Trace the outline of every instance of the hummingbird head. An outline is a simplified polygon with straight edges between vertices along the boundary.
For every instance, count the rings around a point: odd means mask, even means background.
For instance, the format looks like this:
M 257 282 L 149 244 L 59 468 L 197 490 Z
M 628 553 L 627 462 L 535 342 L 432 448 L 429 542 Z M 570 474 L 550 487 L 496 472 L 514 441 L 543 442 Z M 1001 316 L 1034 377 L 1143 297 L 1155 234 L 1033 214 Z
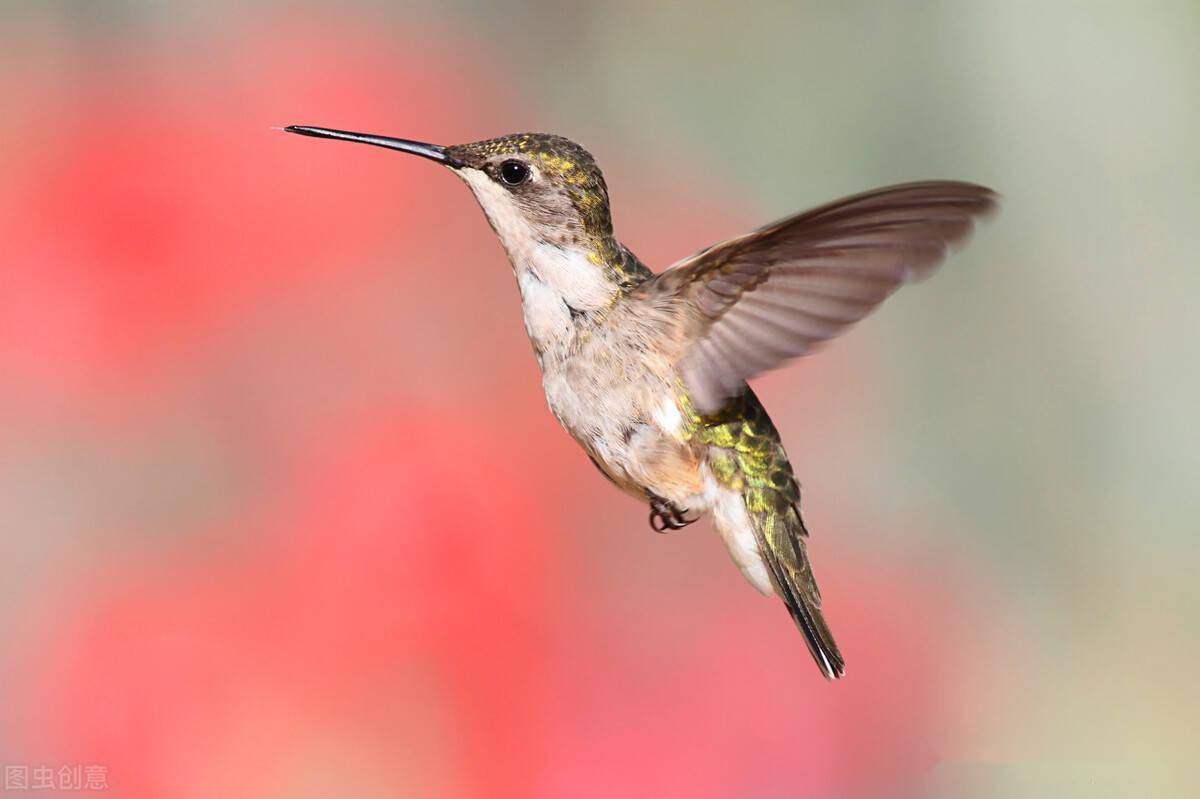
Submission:
M 621 253 L 613 238 L 607 188 L 602 174 L 593 157 L 581 146 L 561 136 L 535 133 L 521 133 L 462 145 L 442 146 L 402 139 L 303 126 L 288 126 L 285 131 L 304 135 L 354 141 L 406 152 L 439 162 L 459 175 L 474 194 L 515 265 L 533 258 L 540 247 L 583 254 L 593 265 L 602 268 L 610 264 L 619 269 Z
M 512 255 L 538 243 L 561 247 L 595 247 L 611 239 L 612 229 L 608 194 L 602 173 L 591 155 L 579 145 L 561 136 L 525 133 L 445 148 L 447 155 L 459 163 L 454 169 L 472 190 L 492 225 Z

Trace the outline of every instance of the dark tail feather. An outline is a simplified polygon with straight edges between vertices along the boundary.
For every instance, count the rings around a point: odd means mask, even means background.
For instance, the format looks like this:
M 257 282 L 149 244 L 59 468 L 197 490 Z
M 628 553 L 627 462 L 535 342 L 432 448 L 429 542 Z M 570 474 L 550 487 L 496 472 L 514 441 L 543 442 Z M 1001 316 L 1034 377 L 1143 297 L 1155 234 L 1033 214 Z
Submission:
M 802 633 L 812 656 L 826 678 L 831 680 L 841 678 L 845 672 L 845 663 L 821 611 L 821 599 L 807 555 L 804 528 L 797 508 L 789 506 L 785 511 L 779 513 L 768 511 L 750 514 L 761 554 L 769 569 L 776 592 L 785 603 L 791 616 Z
M 841 678 L 845 673 L 845 662 L 823 616 L 819 605 L 806 598 L 798 598 L 794 596 L 784 598 L 791 616 L 804 635 L 811 654 L 826 678 L 832 680 Z

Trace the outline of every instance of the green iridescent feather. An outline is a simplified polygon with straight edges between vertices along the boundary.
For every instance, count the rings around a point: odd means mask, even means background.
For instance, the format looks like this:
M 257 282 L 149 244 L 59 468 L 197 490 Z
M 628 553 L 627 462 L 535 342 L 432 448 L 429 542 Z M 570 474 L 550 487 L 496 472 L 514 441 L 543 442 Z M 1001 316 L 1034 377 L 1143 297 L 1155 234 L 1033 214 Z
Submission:
M 691 405 L 681 384 L 680 391 L 687 421 L 686 429 L 689 439 L 708 446 L 708 465 L 714 476 L 722 485 L 741 493 L 763 558 L 768 567 L 773 585 L 804 635 L 811 652 L 827 677 L 840 676 L 844 670 L 844 661 L 821 612 L 821 598 L 807 554 L 807 533 L 800 511 L 800 490 L 778 432 L 759 400 L 748 387 L 714 416 L 700 416 Z

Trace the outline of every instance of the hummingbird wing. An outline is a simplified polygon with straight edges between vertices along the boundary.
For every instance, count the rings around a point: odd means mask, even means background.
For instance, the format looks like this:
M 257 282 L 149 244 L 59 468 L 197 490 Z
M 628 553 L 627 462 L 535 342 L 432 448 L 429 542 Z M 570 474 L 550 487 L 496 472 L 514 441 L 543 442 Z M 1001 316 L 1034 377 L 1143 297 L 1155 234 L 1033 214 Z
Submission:
M 963 182 L 929 181 L 877 189 L 801 213 L 704 250 L 652 278 L 644 288 L 681 303 L 682 334 L 688 343 L 679 368 L 698 411 L 715 414 L 729 398 L 739 394 L 749 378 L 811 351 L 817 345 L 838 335 L 868 314 L 901 285 L 929 276 L 953 247 L 966 241 L 977 218 L 996 208 L 997 195 L 986 187 Z

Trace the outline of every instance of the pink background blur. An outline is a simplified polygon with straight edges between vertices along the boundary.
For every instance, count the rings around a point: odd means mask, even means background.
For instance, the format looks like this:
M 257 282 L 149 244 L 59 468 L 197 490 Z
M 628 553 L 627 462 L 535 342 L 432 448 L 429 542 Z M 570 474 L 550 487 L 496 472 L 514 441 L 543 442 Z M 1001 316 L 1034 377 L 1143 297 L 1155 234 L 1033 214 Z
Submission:
M 7 3 L 0 10 L 0 764 L 22 767 L 102 764 L 110 795 L 125 797 L 974 797 L 1189 795 L 1197 732 L 1197 399 L 1195 304 L 1199 278 L 1200 11 L 1192 4 L 747 5 L 734 17 L 717 5 L 618 3 L 592 8 L 459 1 L 447 4 Z M 454 144 L 520 130 L 554 130 L 585 143 L 606 169 L 619 236 L 657 270 L 702 246 L 795 210 L 872 186 L 937 176 L 979 181 L 1005 194 L 1005 211 L 930 284 L 907 291 L 827 352 L 755 383 L 784 434 L 801 480 L 827 612 L 849 664 L 844 682 L 823 682 L 783 610 L 748 588 L 706 522 L 666 537 L 651 533 L 644 508 L 609 487 L 546 410 L 508 264 L 467 190 L 430 163 L 377 150 L 286 136 L 271 126 L 309 123 Z

